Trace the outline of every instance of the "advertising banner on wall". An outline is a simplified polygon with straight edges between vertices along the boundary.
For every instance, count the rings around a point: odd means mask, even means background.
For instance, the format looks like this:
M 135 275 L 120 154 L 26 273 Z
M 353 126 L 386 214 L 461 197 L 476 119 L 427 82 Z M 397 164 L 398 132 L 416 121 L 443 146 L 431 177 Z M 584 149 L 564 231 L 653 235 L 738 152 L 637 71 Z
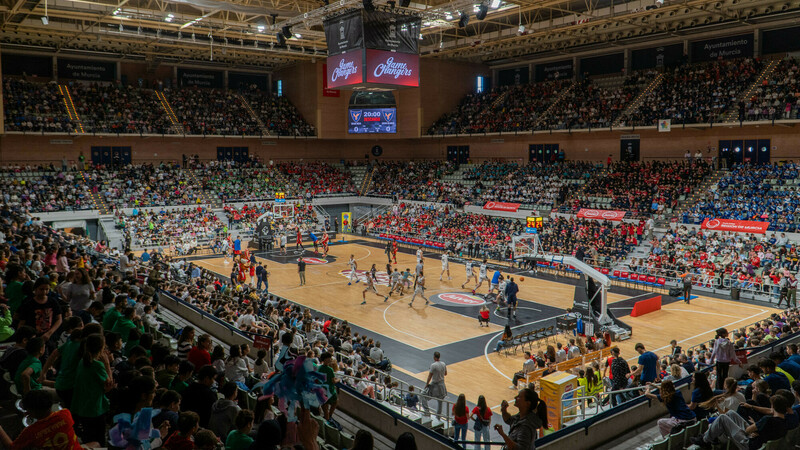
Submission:
M 539 82 L 543 81 L 559 79 L 568 79 L 573 77 L 574 71 L 573 60 L 567 60 L 541 64 L 537 64 L 535 68 L 535 81 Z
M 749 57 L 753 57 L 753 33 L 721 38 L 691 42 L 691 62 L 697 62 L 708 61 L 720 59 L 728 59 Z
M 326 80 L 328 88 L 335 88 L 363 83 L 363 50 L 354 50 L 343 54 L 328 57 L 326 64 Z
M 364 43 L 363 36 L 364 36 L 362 22 L 361 11 L 354 11 L 354 12 L 330 19 L 324 21 L 324 28 L 329 56 L 337 55 L 348 52 L 352 50 L 363 48 Z
M 581 208 L 577 213 L 577 217 L 581 218 L 603 220 L 620 221 L 623 219 L 626 213 L 625 211 L 609 210 L 602 210 Z
M 385 11 L 363 11 L 363 20 L 364 42 L 367 49 L 385 50 L 403 53 L 418 54 L 419 35 L 421 30 L 421 19 L 413 16 L 400 15 Z
M 415 54 L 400 53 L 368 49 L 366 52 L 366 82 L 371 83 L 415 87 L 419 87 L 419 56 Z
M 765 234 L 769 226 L 769 222 L 747 221 L 734 220 L 713 218 L 714 219 L 706 219 L 702 222 L 701 227 L 703 229 L 740 232 Z
M 180 85 L 185 87 L 192 86 L 207 88 L 222 88 L 223 82 L 223 72 L 219 71 L 212 71 L 178 68 L 178 78 Z
M 517 212 L 521 204 L 517 203 L 507 203 L 490 201 L 483 205 L 484 210 L 500 211 L 511 212 Z
M 58 58 L 57 66 L 59 78 L 79 80 L 96 81 L 112 81 L 116 80 L 116 62 L 104 62 Z

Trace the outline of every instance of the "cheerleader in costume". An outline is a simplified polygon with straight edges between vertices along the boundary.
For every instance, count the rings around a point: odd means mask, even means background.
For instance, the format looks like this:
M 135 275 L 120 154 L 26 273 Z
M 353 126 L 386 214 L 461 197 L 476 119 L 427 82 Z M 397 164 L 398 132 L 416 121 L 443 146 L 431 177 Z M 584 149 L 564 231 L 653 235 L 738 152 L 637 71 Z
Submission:
M 322 240 L 323 254 L 323 258 L 327 257 L 329 247 L 328 246 L 329 240 L 329 236 L 327 232 L 324 232 L 323 238 Z

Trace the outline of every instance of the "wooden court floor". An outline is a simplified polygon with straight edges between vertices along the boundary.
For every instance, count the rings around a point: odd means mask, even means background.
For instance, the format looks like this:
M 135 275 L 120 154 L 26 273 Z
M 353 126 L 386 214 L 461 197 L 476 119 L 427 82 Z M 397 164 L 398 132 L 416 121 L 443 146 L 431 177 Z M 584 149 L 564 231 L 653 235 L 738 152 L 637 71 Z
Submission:
M 492 352 L 507 320 L 493 315 L 491 327 L 479 327 L 476 318 L 432 306 L 417 298 L 413 307 L 408 307 L 411 291 L 401 297 L 396 294 L 386 302 L 382 298 L 368 292 L 365 305 L 361 305 L 364 283 L 347 286 L 348 278 L 340 272 L 350 270 L 347 263 L 351 253 L 356 258 L 359 270 L 367 270 L 375 263 L 379 272 L 385 272 L 386 258 L 382 248 L 351 242 L 332 245 L 329 254 L 336 258 L 335 262 L 318 265 L 308 264 L 306 270 L 306 285 L 300 287 L 296 263 L 282 264 L 266 258 L 258 258 L 270 273 L 270 292 L 288 298 L 297 303 L 349 322 L 365 330 L 369 337 L 392 339 L 424 352 L 428 361 L 421 361 L 411 371 L 395 361 L 403 359 L 389 353 L 394 369 L 420 380 L 423 385 L 428 372 L 419 368 L 429 366 L 435 348 L 465 342 L 481 342 L 480 356 L 471 356 L 458 360 L 444 360 L 448 365 L 447 388 L 453 394 L 465 393 L 469 402 L 475 403 L 479 394 L 485 395 L 490 406 L 499 405 L 503 399 L 510 400 L 515 394 L 509 387 L 511 378 L 524 362 L 522 352 L 508 356 Z M 641 342 L 649 349 L 660 355 L 674 338 L 685 348 L 713 339 L 715 329 L 723 326 L 731 329 L 744 326 L 778 311 L 773 308 L 699 296 L 688 305 L 678 302 L 665 305 L 661 310 L 637 318 L 626 316 L 619 317 L 634 329 L 632 339 L 619 343 L 623 357 L 635 360 L 638 355 L 633 350 L 635 343 Z M 519 299 L 533 301 L 563 310 L 572 305 L 575 286 L 527 277 L 522 283 L 515 275 L 520 288 Z M 460 287 L 465 280 L 464 264 L 450 263 L 451 281 L 439 281 L 441 266 L 439 255 L 427 254 L 424 261 L 427 284 L 426 295 L 448 292 L 470 292 Z M 220 256 L 192 261 L 225 277 L 230 274 L 230 264 L 225 264 Z M 398 252 L 396 267 L 402 270 L 408 267 L 413 272 L 416 261 L 416 255 Z M 610 305 L 627 297 L 609 293 L 608 298 Z M 378 285 L 378 290 L 383 296 L 390 289 L 385 285 Z M 485 282 L 479 293 L 485 293 L 489 290 Z M 566 336 L 558 336 L 560 342 L 566 342 Z M 314 257 L 313 250 L 303 256 Z M 526 325 L 511 324 L 519 328 Z

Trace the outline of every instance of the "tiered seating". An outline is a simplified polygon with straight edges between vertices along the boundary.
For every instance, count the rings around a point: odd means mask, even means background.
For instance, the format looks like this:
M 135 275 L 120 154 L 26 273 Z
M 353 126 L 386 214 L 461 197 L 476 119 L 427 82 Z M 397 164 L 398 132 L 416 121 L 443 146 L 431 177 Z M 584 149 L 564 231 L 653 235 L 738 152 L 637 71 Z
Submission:
M 764 80 L 762 86 L 759 86 L 748 100 L 745 106 L 745 120 L 750 121 L 782 119 L 796 119 L 800 114 L 800 99 L 797 94 L 800 90 L 800 73 L 798 69 L 798 60 L 793 57 L 782 60 L 775 69 L 769 78 Z
M 617 262 L 625 259 L 627 255 L 639 242 L 637 235 L 637 228 L 632 224 L 617 222 L 607 222 L 584 219 L 558 217 L 548 221 L 539 233 L 542 252 L 566 255 L 574 255 L 579 247 L 583 247 L 583 251 L 587 256 L 586 260 L 598 266 L 607 267 L 613 266 Z
M 128 216 L 118 212 L 116 222 L 123 230 L 125 234 L 130 236 L 133 244 L 139 247 L 156 247 L 180 245 L 190 243 L 196 245 L 198 241 L 208 241 L 221 232 L 222 226 L 217 216 L 213 212 L 201 207 L 196 208 L 156 212 L 157 211 L 142 211 Z
M 58 86 L 55 82 L 43 83 L 36 83 L 14 78 L 5 78 L 3 85 L 3 99 L 4 103 L 5 127 L 6 131 L 51 132 L 65 133 L 75 131 L 75 125 L 70 120 Z
M 640 106 L 621 121 L 625 125 L 647 126 L 655 125 L 659 119 L 670 119 L 675 123 L 700 123 L 719 122 L 730 108 L 734 107 L 740 93 L 752 84 L 762 67 L 761 61 L 752 59 L 738 59 L 736 60 L 722 60 L 704 64 L 685 65 L 667 70 L 664 79 L 658 88 L 646 94 Z
M 0 173 L 0 189 L 2 189 L 2 199 L 4 203 L 17 207 L 22 207 L 32 212 L 46 212 L 93 209 L 95 206 L 90 196 L 88 187 L 76 172 L 60 172 L 50 167 L 39 170 L 5 170 Z
M 89 132 L 100 133 L 121 133 L 170 134 L 175 132 L 162 107 L 152 91 L 119 84 L 103 83 L 86 84 L 76 83 L 70 87 L 74 104 L 85 130 Z
M 311 136 L 315 135 L 314 127 L 307 123 L 299 112 L 286 97 L 279 97 L 262 92 L 255 89 L 250 90 L 243 90 L 241 93 L 259 118 L 270 132 L 283 136 Z
M 538 124 L 537 129 L 561 129 L 608 128 L 622 112 L 636 95 L 641 88 L 641 84 L 626 83 L 620 86 L 606 88 L 597 86 L 587 78 L 576 84 L 566 97 L 561 100 L 557 107 Z
M 260 135 L 261 131 L 258 124 L 235 93 L 212 89 L 208 90 L 196 88 L 179 88 L 172 90 L 165 90 L 166 96 L 178 120 L 186 134 L 201 135 Z
M 683 223 L 699 224 L 706 218 L 721 218 L 743 220 L 770 221 L 769 230 L 792 232 L 798 230 L 798 221 L 800 217 L 797 210 L 800 205 L 800 167 L 792 162 L 784 164 L 751 165 L 739 164 L 735 166 L 696 204 L 683 213 L 681 218 Z
M 656 213 L 660 214 L 669 213 L 677 204 L 680 199 L 690 193 L 711 171 L 710 165 L 702 161 L 686 162 L 649 162 L 619 162 L 612 165 L 607 172 L 593 177 L 588 181 L 580 194 L 567 202 L 572 211 L 576 211 L 580 208 L 594 208 L 623 210 L 643 214 Z
M 132 207 L 160 206 L 173 205 L 189 205 L 201 203 L 203 186 L 193 182 L 188 173 L 176 165 L 161 164 L 157 166 L 150 164 L 143 164 L 125 167 L 117 170 L 97 168 L 86 174 L 87 182 L 109 203 L 121 208 Z

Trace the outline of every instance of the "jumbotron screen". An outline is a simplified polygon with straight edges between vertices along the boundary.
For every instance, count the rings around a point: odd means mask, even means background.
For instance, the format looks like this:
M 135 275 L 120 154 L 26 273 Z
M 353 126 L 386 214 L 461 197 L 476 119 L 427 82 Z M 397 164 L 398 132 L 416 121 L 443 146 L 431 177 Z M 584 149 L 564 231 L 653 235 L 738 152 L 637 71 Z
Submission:
M 377 133 L 396 133 L 397 126 L 396 119 L 396 108 L 350 108 L 348 116 L 348 132 L 352 134 Z

